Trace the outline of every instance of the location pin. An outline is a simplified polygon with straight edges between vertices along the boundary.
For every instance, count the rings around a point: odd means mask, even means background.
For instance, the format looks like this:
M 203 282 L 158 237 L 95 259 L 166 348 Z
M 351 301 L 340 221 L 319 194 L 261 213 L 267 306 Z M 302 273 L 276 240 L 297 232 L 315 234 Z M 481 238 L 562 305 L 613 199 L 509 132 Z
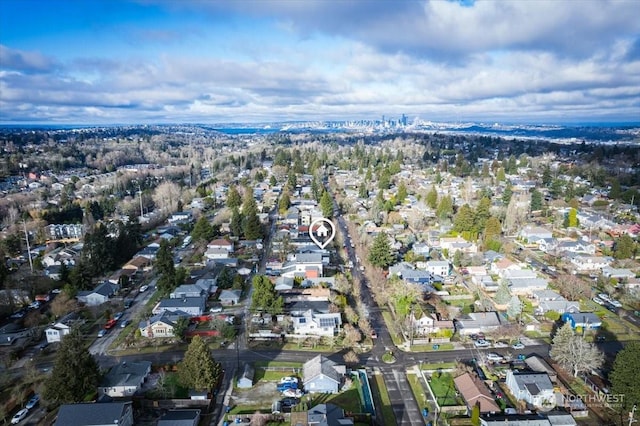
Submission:
M 312 222 L 309 228 L 309 234 L 311 239 L 319 248 L 323 249 L 334 239 L 336 231 L 333 223 L 329 219 L 325 218 L 319 218 Z M 321 239 L 317 238 L 320 237 Z

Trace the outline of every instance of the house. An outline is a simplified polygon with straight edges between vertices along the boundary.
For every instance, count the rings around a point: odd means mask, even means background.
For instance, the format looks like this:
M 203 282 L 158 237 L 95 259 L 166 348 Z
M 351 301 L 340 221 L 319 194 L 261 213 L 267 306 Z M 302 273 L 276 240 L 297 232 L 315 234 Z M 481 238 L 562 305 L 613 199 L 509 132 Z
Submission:
M 494 312 L 480 312 L 468 314 L 467 318 L 461 319 L 456 319 L 454 322 L 456 329 L 461 336 L 489 332 L 498 328 L 502 325 L 501 318 L 497 312 L 493 311 Z
M 200 297 L 204 296 L 208 297 L 209 293 L 207 288 L 206 290 L 204 287 L 197 284 L 184 284 L 179 286 L 172 292 L 171 292 L 169 297 L 172 299 L 180 298 L 195 297 Z
M 174 213 L 169 217 L 168 222 L 172 224 L 183 223 L 187 223 L 191 222 L 193 217 L 191 212 L 189 211 L 181 211 L 183 212 L 178 212 Z
M 413 331 L 420 336 L 427 336 L 431 334 L 440 332 L 442 330 L 454 330 L 454 325 L 453 321 L 443 320 L 438 320 L 434 314 L 430 314 L 420 311 L 416 316 L 411 312 L 410 318 L 412 322 Z
M 496 274 L 502 277 L 505 272 L 509 270 L 518 270 L 522 269 L 515 263 L 507 258 L 501 258 L 491 264 L 491 272 Z
M 539 315 L 543 315 L 550 311 L 554 311 L 560 314 L 569 313 L 576 313 L 580 311 L 580 302 L 576 301 L 569 301 L 563 298 L 559 300 L 545 300 L 539 303 L 535 310 L 535 314 Z
M 150 338 L 163 337 L 174 337 L 174 328 L 179 318 L 182 317 L 188 318 L 190 316 L 185 313 L 166 311 L 160 313 L 151 317 L 147 320 L 140 322 L 139 327 L 141 334 L 141 336 Z
M 151 371 L 151 361 L 130 361 L 120 363 L 110 369 L 108 373 L 103 378 L 98 389 L 100 395 L 106 395 L 110 397 L 127 397 L 136 393 L 142 386 Z
M 226 248 L 220 247 L 214 247 L 210 248 L 207 248 L 206 252 L 204 254 L 206 258 L 210 260 L 227 259 L 229 258 L 229 253 L 230 253 Z
M 281 276 L 276 279 L 274 289 L 277 291 L 285 291 L 292 290 L 294 286 L 294 278 L 290 277 L 281 277 Z
M 561 411 L 556 412 L 552 412 L 546 413 L 547 418 L 551 425 L 552 426 L 576 426 L 577 423 L 572 414 Z
M 46 329 L 45 330 L 45 335 L 48 343 L 60 342 L 64 336 L 70 333 L 72 328 L 74 325 L 82 323 L 82 321 L 79 316 L 75 312 L 71 312 Z
M 563 322 L 570 322 L 573 329 L 580 327 L 584 329 L 597 329 L 601 327 L 602 323 L 601 319 L 595 314 L 588 312 L 580 312 L 574 313 L 568 312 L 563 314 L 561 318 Z
M 128 269 L 122 268 L 113 273 L 108 279 L 109 282 L 114 285 L 119 286 L 123 285 L 130 282 L 135 274 L 136 274 L 136 270 L 132 269 Z
M 635 278 L 635 273 L 628 269 L 624 268 L 619 268 L 603 267 L 602 272 L 603 276 L 607 278 L 613 278 L 619 280 L 629 280 Z
M 157 426 L 198 426 L 200 420 L 201 414 L 201 410 L 197 409 L 181 409 L 179 410 L 170 410 L 166 412 L 162 415 L 158 421 Z
M 295 278 L 296 277 L 317 278 L 323 275 L 323 257 L 321 253 L 297 253 L 292 256 L 290 260 L 284 264 L 281 273 L 282 276 Z
M 148 257 L 140 256 L 136 256 L 131 259 L 128 263 L 123 266 L 122 269 L 132 269 L 137 273 L 150 271 L 152 268 L 152 261 Z
M 253 386 L 253 382 L 255 374 L 254 368 L 248 363 L 245 363 L 244 369 L 237 382 L 237 388 L 250 388 Z
M 307 310 L 302 316 L 295 316 L 291 317 L 294 334 L 306 335 L 329 336 L 334 336 L 339 333 L 342 322 L 340 313 L 315 313 L 311 310 Z
M 134 257 L 144 257 L 152 261 L 155 260 L 156 257 L 160 247 L 161 246 L 157 243 L 151 243 L 138 252 Z
M 241 290 L 233 290 L 225 289 L 220 292 L 219 299 L 220 303 L 225 306 L 229 306 L 238 304 L 240 300 L 242 292 Z
M 226 239 L 215 239 L 213 240 L 207 244 L 207 250 L 212 249 L 223 249 L 227 251 L 228 254 L 233 253 L 234 249 L 234 243 Z
M 518 295 L 522 295 L 531 296 L 533 292 L 542 290 L 546 289 L 548 285 L 548 281 L 544 278 L 540 278 L 534 277 L 536 278 L 508 279 L 507 281 L 511 294 Z
M 160 302 L 153 308 L 152 313 L 157 314 L 167 311 L 174 312 L 182 312 L 192 316 L 200 316 L 204 312 L 206 303 L 206 296 L 200 296 L 198 297 L 166 298 L 160 300 Z
M 116 424 L 119 426 L 130 426 L 134 425 L 132 403 L 130 402 L 114 402 L 110 403 L 91 403 L 65 404 L 60 406 L 54 426 L 112 426 Z
M 110 297 L 114 295 L 118 287 L 112 283 L 105 281 L 100 284 L 90 291 L 79 291 L 77 295 L 77 300 L 89 306 L 98 306 L 109 301 Z
M 584 241 L 578 240 L 580 241 L 560 241 L 555 248 L 558 253 L 564 252 L 579 253 L 594 255 L 596 251 L 595 245 Z
M 571 258 L 571 262 L 575 268 L 576 271 L 580 272 L 599 271 L 604 268 L 609 267 L 612 261 L 611 257 L 593 256 L 579 255 Z
M 426 262 L 425 261 L 426 270 L 433 275 L 437 275 L 443 277 L 449 276 L 450 270 L 450 263 L 447 261 L 437 261 L 431 260 Z
M 556 402 L 553 385 L 548 375 L 542 371 L 542 373 L 534 372 L 520 373 L 509 370 L 506 376 L 506 385 L 517 400 L 523 400 L 536 407 L 544 407 L 555 406 Z
M 550 422 L 547 418 L 537 414 L 527 414 L 523 415 L 517 414 L 507 414 L 503 415 L 488 415 L 480 417 L 480 425 L 483 426 L 551 426 Z
M 349 426 L 354 425 L 353 419 L 345 417 L 345 411 L 340 407 L 332 403 L 318 404 L 307 411 L 307 426 Z
M 339 365 L 322 355 L 318 355 L 303 364 L 303 377 L 304 389 L 306 393 L 338 393 L 341 385 L 343 376 L 346 372 L 345 365 Z
M 551 239 L 553 236 L 551 231 L 545 228 L 536 226 L 529 225 L 522 228 L 518 235 L 518 236 L 528 243 L 532 243 L 540 239 Z
M 490 391 L 483 382 L 479 380 L 476 376 L 469 373 L 464 373 L 464 374 L 455 378 L 454 381 L 456 387 L 465 401 L 469 414 L 477 403 L 480 408 L 480 413 L 496 413 L 501 412 L 501 408 L 497 404 Z

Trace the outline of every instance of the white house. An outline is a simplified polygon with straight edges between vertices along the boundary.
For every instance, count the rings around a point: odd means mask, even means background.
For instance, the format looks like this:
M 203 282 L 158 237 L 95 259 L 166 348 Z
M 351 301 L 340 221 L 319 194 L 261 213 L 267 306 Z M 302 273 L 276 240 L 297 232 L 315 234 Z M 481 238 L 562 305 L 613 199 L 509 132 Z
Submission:
M 577 271 L 582 272 L 595 271 L 599 271 L 605 268 L 610 266 L 612 260 L 608 257 L 596 256 L 585 256 L 580 255 L 572 257 L 571 262 Z
M 152 313 L 157 314 L 167 311 L 174 312 L 183 312 L 192 316 L 200 316 L 204 312 L 206 303 L 206 296 L 201 296 L 199 297 L 191 297 L 173 298 L 175 299 L 167 298 L 163 299 L 153 308 Z
M 538 240 L 543 239 L 552 239 L 552 232 L 545 228 L 534 226 L 527 225 L 529 226 L 522 227 L 524 228 L 519 232 L 518 236 L 525 240 L 526 242 L 531 243 Z
M 109 371 L 104 377 L 101 382 L 98 389 L 100 395 L 106 395 L 110 397 L 128 397 L 134 394 L 141 389 L 142 385 L 151 371 L 151 361 L 129 361 L 120 363 L 113 367 Z
M 552 383 L 549 377 L 546 373 L 519 373 L 509 370 L 506 377 L 506 384 L 516 399 L 523 400 L 536 407 L 554 407 L 556 402 Z
M 340 313 L 315 313 L 309 309 L 301 316 L 293 316 L 291 317 L 294 334 L 304 335 L 327 336 L 335 336 L 340 330 L 342 322 Z
M 224 249 L 229 253 L 233 253 L 234 249 L 233 241 L 232 243 L 231 241 L 224 239 L 217 239 L 213 240 L 207 244 L 207 249 L 216 249 L 220 248 Z
M 52 325 L 45 330 L 45 335 L 48 343 L 60 342 L 64 336 L 70 333 L 73 326 L 81 321 L 76 313 L 73 312 L 68 314 Z
M 450 270 L 450 263 L 447 261 L 435 261 L 431 260 L 424 263 L 426 267 L 425 269 L 433 275 L 437 275 L 443 277 L 449 276 Z
M 116 290 L 118 286 L 106 281 L 100 284 L 90 291 L 82 291 L 78 292 L 77 297 L 78 301 L 82 302 L 89 306 L 98 306 L 109 301 L 110 297 L 114 295 Z

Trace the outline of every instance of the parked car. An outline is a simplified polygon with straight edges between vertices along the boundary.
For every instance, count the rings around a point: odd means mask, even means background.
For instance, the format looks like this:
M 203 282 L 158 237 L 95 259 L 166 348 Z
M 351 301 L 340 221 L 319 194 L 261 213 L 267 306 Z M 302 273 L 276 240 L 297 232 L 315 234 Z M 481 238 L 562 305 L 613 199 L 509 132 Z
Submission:
M 294 390 L 298 388 L 298 386 L 297 382 L 287 382 L 283 383 L 279 383 L 277 386 L 277 390 L 281 392 L 283 392 L 287 390 L 294 389 Z
M 297 377 L 287 376 L 286 377 L 282 377 L 279 382 L 280 384 L 289 383 L 293 383 L 298 384 L 298 379 Z
M 525 345 L 523 343 L 519 342 L 518 342 L 514 344 L 513 343 L 512 348 L 516 350 L 520 350 L 525 348 Z
M 24 408 L 19 411 L 15 414 L 11 420 L 11 424 L 17 424 L 21 422 L 21 421 L 25 419 L 29 411 L 28 409 Z
M 475 346 L 480 348 L 481 347 L 490 347 L 491 345 L 491 343 L 483 339 L 479 339 L 474 342 L 474 344 Z
M 115 319 L 116 321 L 121 319 L 124 313 L 122 312 L 117 312 L 113 317 L 114 321 Z
M 600 305 L 604 305 L 605 302 L 600 297 L 596 296 L 591 299 L 596 303 Z
M 144 285 L 140 287 L 139 292 L 144 292 L 148 290 L 149 286 L 148 285 Z
M 118 320 L 113 319 L 109 319 L 104 326 L 105 329 L 110 329 L 114 327 L 116 325 L 117 321 Z
M 300 398 L 304 395 L 302 391 L 298 389 L 288 389 L 282 392 L 283 396 L 287 397 Z
M 500 362 L 504 360 L 504 358 L 500 355 L 496 353 L 490 353 L 488 354 L 487 355 L 487 360 L 496 362 Z
M 29 410 L 33 408 L 38 404 L 39 400 L 40 399 L 38 394 L 35 394 L 27 403 L 25 406 L 25 408 Z
M 599 293 L 597 296 L 601 299 L 608 302 L 611 300 L 609 295 L 605 293 Z
M 493 344 L 494 349 L 495 348 L 507 348 L 508 346 L 508 344 L 506 342 L 498 341 Z
M 100 337 L 104 337 L 107 334 L 108 330 L 106 329 L 101 329 L 98 333 L 97 337 L 102 338 Z
M 125 320 L 120 323 L 120 327 L 123 328 L 127 327 L 131 322 L 131 320 L 127 320 L 129 319 Z
M 127 309 L 131 307 L 134 303 L 134 300 L 132 299 L 126 299 L 124 302 L 124 308 Z
M 611 298 L 610 303 L 617 308 L 621 308 L 622 307 L 622 303 L 616 300 L 612 299 Z
M 295 406 L 299 404 L 299 399 L 291 397 L 286 397 L 282 399 L 281 398 L 280 403 L 284 406 L 288 406 L 290 407 Z

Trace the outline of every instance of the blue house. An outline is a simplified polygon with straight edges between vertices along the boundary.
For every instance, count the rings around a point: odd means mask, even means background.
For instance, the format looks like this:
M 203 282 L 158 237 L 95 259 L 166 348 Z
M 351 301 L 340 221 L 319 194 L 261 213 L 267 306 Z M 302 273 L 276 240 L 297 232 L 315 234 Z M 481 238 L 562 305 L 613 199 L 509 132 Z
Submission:
M 580 312 L 574 313 L 566 312 L 561 317 L 564 322 L 570 322 L 573 329 L 577 327 L 581 327 L 584 329 L 597 329 L 601 327 L 602 323 L 600 318 L 596 315 L 592 313 L 588 312 Z

